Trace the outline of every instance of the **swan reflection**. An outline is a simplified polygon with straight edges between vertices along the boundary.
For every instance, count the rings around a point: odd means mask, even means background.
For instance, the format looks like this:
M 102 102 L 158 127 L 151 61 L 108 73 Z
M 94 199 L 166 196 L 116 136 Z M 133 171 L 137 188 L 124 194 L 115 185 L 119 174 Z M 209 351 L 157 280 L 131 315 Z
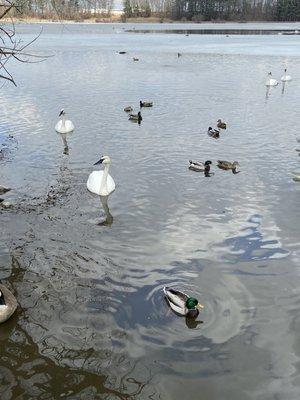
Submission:
M 105 219 L 97 224 L 99 225 L 97 226 L 111 226 L 113 222 L 113 217 L 110 212 L 108 204 L 108 197 L 110 196 L 100 196 L 100 200 L 105 214 Z
M 69 155 L 69 148 L 68 144 L 67 139 L 68 138 L 73 134 L 71 133 L 59 133 L 60 137 L 61 136 L 63 144 L 63 154 L 68 155 Z

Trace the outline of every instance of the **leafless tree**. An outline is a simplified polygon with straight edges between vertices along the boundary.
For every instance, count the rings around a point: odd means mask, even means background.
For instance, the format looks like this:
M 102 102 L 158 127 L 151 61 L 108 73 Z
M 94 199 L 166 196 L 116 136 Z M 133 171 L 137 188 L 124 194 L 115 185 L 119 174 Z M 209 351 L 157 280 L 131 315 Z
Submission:
M 12 82 L 16 87 L 16 83 L 8 68 L 10 60 L 15 60 L 22 63 L 35 62 L 39 62 L 47 57 L 34 54 L 28 52 L 28 48 L 33 42 L 37 40 L 40 35 L 37 36 L 32 40 L 26 43 L 25 44 L 16 32 L 13 15 L 12 11 L 19 12 L 19 7 L 10 0 L 3 0 L 0 4 L 0 79 Z

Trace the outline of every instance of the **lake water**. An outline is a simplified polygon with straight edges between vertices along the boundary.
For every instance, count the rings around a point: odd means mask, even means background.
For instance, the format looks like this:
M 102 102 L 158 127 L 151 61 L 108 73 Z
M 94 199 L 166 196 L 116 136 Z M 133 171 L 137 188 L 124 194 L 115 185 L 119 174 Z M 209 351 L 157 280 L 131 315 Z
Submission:
M 0 400 L 53 399 L 252 400 L 296 400 L 300 394 L 300 267 L 299 201 L 300 185 L 292 180 L 292 171 L 300 171 L 297 139 L 299 135 L 300 35 L 229 35 L 141 34 L 124 32 L 134 28 L 149 29 L 147 25 L 70 25 L 48 24 L 30 50 L 36 54 L 52 56 L 42 63 L 10 65 L 18 86 L 6 85 L 2 88 L 0 107 L 0 140 L 5 150 L 0 160 L 0 184 L 14 188 L 5 197 L 15 205 L 0 211 L 0 280 L 15 293 L 20 306 L 17 313 L 0 328 Z M 194 295 L 206 307 L 196 321 L 178 317 L 166 305 L 161 290 L 164 285 L 172 285 Z M 117 184 L 107 203 L 85 190 L 87 177 L 102 154 L 109 154 L 112 161 L 110 172 Z M 241 173 L 235 174 L 212 167 L 213 177 L 187 170 L 190 160 L 239 160 Z M 53 130 L 61 108 L 65 109 L 76 128 L 72 135 L 64 139 Z M 142 109 L 142 125 L 131 123 L 122 108 L 131 104 L 137 112 L 139 99 L 153 101 L 153 109 Z M 265 82 L 269 70 L 279 81 L 285 67 L 294 80 L 266 91 Z M 205 132 L 220 118 L 229 126 L 218 141 L 211 138 Z M 26 42 L 40 31 L 40 25 L 20 25 L 16 28 Z M 274 29 L 297 29 L 297 24 L 267 24 Z M 171 24 L 168 29 L 191 29 L 195 26 Z M 232 29 L 246 25 L 228 24 Z M 251 29 L 260 24 L 247 24 Z

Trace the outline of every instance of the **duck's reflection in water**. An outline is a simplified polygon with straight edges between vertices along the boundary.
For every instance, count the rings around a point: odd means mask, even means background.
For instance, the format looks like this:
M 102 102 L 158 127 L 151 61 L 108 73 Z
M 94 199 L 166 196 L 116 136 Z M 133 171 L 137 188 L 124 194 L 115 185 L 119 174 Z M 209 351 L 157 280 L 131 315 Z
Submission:
M 99 225 L 97 226 L 111 226 L 113 222 L 113 217 L 111 213 L 110 212 L 108 204 L 108 197 L 110 196 L 100 196 L 100 200 L 105 214 L 105 219 L 97 224 Z
M 185 317 L 185 321 L 186 325 L 189 329 L 195 329 L 197 328 L 199 324 L 203 324 L 203 321 L 199 320 L 194 319 L 196 318 Z

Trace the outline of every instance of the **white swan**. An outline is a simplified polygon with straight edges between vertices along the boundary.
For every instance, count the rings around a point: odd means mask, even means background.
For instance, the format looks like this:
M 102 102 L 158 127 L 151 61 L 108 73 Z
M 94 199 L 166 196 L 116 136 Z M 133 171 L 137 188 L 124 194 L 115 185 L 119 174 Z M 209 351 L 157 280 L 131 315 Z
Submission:
M 272 73 L 270 72 L 269 71 L 268 76 L 266 82 L 266 86 L 276 86 L 278 85 L 278 81 L 272 77 Z
M 103 156 L 99 161 L 94 164 L 95 165 L 103 163 L 105 166 L 104 170 L 98 171 L 93 171 L 89 176 L 87 182 L 87 189 L 91 192 L 98 195 L 103 196 L 107 196 L 112 193 L 115 189 L 115 183 L 112 177 L 108 174 L 109 168 L 111 162 L 109 156 Z
M 289 75 L 287 75 L 287 69 L 284 69 L 284 74 L 281 78 L 281 81 L 285 82 L 287 81 L 291 81 L 292 79 L 293 78 Z
M 62 109 L 59 115 L 60 118 L 55 127 L 56 132 L 63 134 L 72 132 L 74 130 L 74 126 L 71 120 L 66 120 L 66 114 L 64 110 Z

